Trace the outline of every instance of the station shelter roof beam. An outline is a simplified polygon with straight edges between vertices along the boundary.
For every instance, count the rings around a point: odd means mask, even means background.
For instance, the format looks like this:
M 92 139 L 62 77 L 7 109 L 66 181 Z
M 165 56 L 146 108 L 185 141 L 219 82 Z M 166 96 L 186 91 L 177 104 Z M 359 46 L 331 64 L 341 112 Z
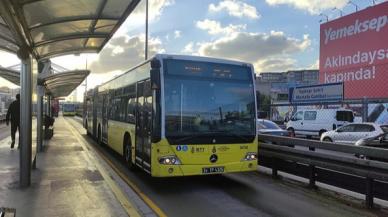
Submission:
M 88 70 L 73 70 L 75 71 L 70 71 L 48 75 L 42 78 L 41 78 L 44 85 L 49 94 L 55 98 L 61 97 L 65 97 L 71 94 L 73 90 L 79 86 L 85 79 L 89 74 L 91 72 Z
M 19 71 L 13 70 L 14 69 L 4 68 L 0 66 L 0 77 L 1 77 L 11 82 L 16 85 L 20 85 L 20 75 Z
M 4 19 L 0 19 L 0 48 L 11 52 L 15 52 L 21 44 L 14 40 L 12 34 L 6 23 L 14 23 L 13 28 L 17 27 L 25 40 L 24 43 L 31 48 L 36 59 L 42 59 L 49 58 L 61 55 L 88 52 L 99 52 L 138 4 L 140 0 L 2 0 L 3 3 L 0 5 L 13 12 L 14 16 L 5 17 L 1 13 Z M 3 33 L 2 28 L 9 31 Z

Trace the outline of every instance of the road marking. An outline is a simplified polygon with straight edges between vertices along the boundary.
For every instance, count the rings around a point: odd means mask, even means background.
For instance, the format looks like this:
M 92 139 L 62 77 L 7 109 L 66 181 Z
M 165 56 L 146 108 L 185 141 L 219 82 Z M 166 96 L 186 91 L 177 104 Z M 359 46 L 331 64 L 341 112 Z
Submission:
M 97 148 L 93 147 L 99 155 L 100 157 L 104 159 L 106 163 L 108 163 L 111 168 L 115 171 L 126 184 L 132 188 L 135 192 L 159 217 L 167 217 L 167 216 L 151 199 L 141 191 L 139 187 L 131 181 L 130 182 L 129 178 L 118 169 L 111 160 L 106 157 L 104 153 Z M 84 140 L 84 144 L 88 143 L 85 139 L 81 137 L 82 140 Z
M 129 201 L 125 195 L 112 178 L 104 168 L 104 167 L 99 164 L 98 161 L 95 161 L 96 166 L 99 171 L 117 198 L 128 215 L 128 216 L 133 217 L 139 217 L 141 216 L 131 203 Z M 80 137 L 79 133 L 75 131 L 74 127 L 69 124 L 64 118 L 65 122 L 68 126 L 71 132 L 83 146 L 85 146 L 86 149 L 86 144 L 83 138 L 81 137 Z

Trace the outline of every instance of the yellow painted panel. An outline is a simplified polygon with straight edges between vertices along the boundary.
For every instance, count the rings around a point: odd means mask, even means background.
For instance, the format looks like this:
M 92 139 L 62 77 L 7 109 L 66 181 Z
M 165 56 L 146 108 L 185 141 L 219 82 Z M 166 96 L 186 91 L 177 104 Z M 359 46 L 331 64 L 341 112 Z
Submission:
M 134 147 L 135 143 L 134 144 L 135 132 L 135 126 L 136 125 L 123 122 L 122 122 L 110 120 L 108 122 L 108 146 L 112 148 L 114 150 L 121 155 L 123 154 L 123 142 L 124 136 L 126 132 L 129 132 L 131 137 L 132 143 L 132 147 Z
M 163 139 L 158 143 L 152 145 L 151 175 L 156 177 L 175 176 L 202 175 L 202 168 L 207 167 L 224 167 L 224 173 L 251 171 L 255 171 L 257 167 L 257 160 L 249 161 L 243 160 L 248 152 L 252 152 L 257 153 L 258 149 L 258 142 L 235 144 L 212 144 L 190 145 L 190 144 L 178 146 L 176 145 L 169 145 L 167 140 Z M 163 165 L 158 162 L 159 157 L 168 156 L 170 155 L 174 155 L 178 157 L 181 162 L 181 165 Z M 215 163 L 210 163 L 210 156 L 215 153 L 218 157 L 218 161 Z M 168 171 L 172 168 L 173 172 Z M 257 137 L 256 139 L 253 141 L 257 141 Z

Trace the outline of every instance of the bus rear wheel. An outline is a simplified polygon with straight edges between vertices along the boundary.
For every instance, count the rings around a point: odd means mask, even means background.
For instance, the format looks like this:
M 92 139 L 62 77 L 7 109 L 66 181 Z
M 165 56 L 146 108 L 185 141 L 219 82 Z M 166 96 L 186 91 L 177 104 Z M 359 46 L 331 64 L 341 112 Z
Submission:
M 131 170 L 135 169 L 135 166 L 132 161 L 132 149 L 131 145 L 130 138 L 126 136 L 124 140 L 124 154 L 123 152 L 124 159 L 128 168 Z
M 100 124 L 98 128 L 98 132 L 97 141 L 98 145 L 102 146 L 103 145 L 102 138 L 102 134 Z

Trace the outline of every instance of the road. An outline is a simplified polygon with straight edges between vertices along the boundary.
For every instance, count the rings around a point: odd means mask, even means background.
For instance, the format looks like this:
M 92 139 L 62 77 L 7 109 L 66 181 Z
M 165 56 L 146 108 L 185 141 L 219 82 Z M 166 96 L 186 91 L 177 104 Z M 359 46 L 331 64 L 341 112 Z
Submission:
M 113 166 L 121 172 L 158 206 L 168 216 L 221 216 L 225 217 L 234 216 L 293 216 L 297 217 L 310 216 L 383 216 L 383 214 L 369 212 L 359 206 L 352 206 L 347 202 L 342 199 L 338 199 L 333 196 L 329 196 L 321 191 L 315 191 L 305 188 L 300 183 L 277 180 L 273 180 L 270 176 L 258 172 L 231 174 L 224 175 L 166 178 L 154 178 L 141 171 L 134 172 L 127 169 L 121 160 L 120 156 L 107 147 L 100 147 L 90 138 L 86 135 L 79 119 L 65 118 L 69 123 L 75 127 L 92 148 L 100 150 L 107 159 L 112 162 Z

